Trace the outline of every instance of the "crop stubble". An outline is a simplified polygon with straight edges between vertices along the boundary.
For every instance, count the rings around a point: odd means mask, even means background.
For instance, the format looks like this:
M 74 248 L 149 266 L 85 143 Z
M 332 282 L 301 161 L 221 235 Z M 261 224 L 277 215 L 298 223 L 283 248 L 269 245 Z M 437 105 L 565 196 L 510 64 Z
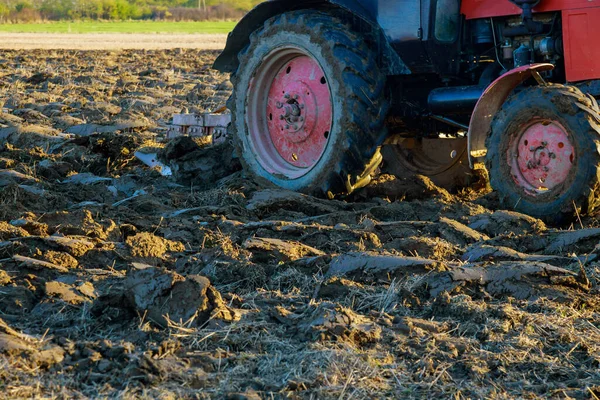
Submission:
M 186 139 L 163 143 L 166 123 L 173 112 L 214 110 L 223 106 L 231 89 L 226 77 L 209 69 L 217 53 L 194 50 L 68 51 L 17 51 L 0 52 L 0 96 L 3 106 L 0 131 L 0 397 L 15 397 L 272 398 L 547 398 L 594 398 L 599 395 L 600 329 L 596 251 L 600 230 L 595 215 L 582 219 L 586 229 L 555 229 L 524 215 L 497 210 L 495 196 L 482 190 L 454 195 L 434 186 L 426 178 L 382 176 L 351 199 L 325 200 L 260 186 L 243 175 L 228 143 L 214 150 Z M 132 154 L 141 148 L 161 149 L 161 158 L 174 168 L 177 182 L 139 163 Z

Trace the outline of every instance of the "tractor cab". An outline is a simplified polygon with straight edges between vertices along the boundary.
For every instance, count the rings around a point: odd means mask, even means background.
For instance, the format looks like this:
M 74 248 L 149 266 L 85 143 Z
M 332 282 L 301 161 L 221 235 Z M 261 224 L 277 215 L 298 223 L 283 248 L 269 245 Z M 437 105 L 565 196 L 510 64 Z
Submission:
M 462 18 L 460 12 L 460 0 L 428 0 L 388 1 L 378 0 L 375 8 L 377 20 L 397 54 L 402 54 L 402 60 L 413 73 L 437 73 L 446 74 L 454 71 L 457 57 L 460 50 L 460 44 L 462 29 Z

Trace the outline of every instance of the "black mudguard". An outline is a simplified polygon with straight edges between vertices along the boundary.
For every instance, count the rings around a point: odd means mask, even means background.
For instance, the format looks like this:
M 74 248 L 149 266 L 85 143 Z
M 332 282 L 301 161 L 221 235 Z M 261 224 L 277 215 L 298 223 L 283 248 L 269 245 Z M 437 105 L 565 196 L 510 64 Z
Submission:
M 359 18 L 370 25 L 372 32 L 378 36 L 381 68 L 389 75 L 404 75 L 412 73 L 391 46 L 388 39 L 379 25 L 373 12 L 370 1 L 359 2 L 358 0 L 298 0 L 292 2 L 288 0 L 271 0 L 258 5 L 245 16 L 228 36 L 226 48 L 215 61 L 213 68 L 222 72 L 232 73 L 236 71 L 239 65 L 237 55 L 248 45 L 250 34 L 261 27 L 271 17 L 290 11 L 301 9 L 327 9 L 336 8 L 346 11 L 350 16 Z

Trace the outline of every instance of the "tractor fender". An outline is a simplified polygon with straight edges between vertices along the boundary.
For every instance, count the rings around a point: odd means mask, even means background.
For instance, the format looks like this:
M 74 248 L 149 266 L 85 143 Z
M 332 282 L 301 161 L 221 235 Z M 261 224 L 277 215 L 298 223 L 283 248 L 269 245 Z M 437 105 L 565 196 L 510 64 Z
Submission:
M 469 162 L 472 169 L 475 163 L 480 162 L 487 153 L 486 140 L 490 132 L 492 120 L 501 108 L 513 90 L 526 80 L 533 76 L 534 72 L 548 71 L 554 68 L 553 64 L 544 63 L 540 63 L 523 66 L 513 69 L 498 78 L 488 86 L 478 101 L 472 114 L 468 131 Z
M 286 12 L 302 9 L 309 9 L 320 10 L 332 8 L 345 11 L 352 17 L 357 17 L 368 24 L 378 40 L 382 70 L 388 75 L 404 75 L 412 73 L 392 47 L 372 12 L 357 0 L 299 0 L 295 1 L 283 0 L 270 0 L 258 5 L 242 18 L 228 37 L 226 47 L 213 64 L 213 68 L 221 72 L 234 73 L 239 66 L 238 55 L 249 43 L 250 34 L 261 27 L 268 19 Z

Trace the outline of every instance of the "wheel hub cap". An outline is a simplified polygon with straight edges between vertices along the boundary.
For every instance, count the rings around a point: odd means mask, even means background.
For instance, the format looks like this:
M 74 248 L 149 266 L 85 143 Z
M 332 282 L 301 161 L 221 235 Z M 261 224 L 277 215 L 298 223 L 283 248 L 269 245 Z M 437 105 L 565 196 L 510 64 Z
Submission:
M 319 161 L 326 147 L 332 123 L 333 114 L 330 90 L 322 70 L 318 63 L 310 56 L 299 56 L 284 64 L 275 77 L 269 90 L 268 101 L 266 110 L 267 118 L 267 126 L 270 138 L 278 154 L 288 163 L 301 168 L 311 168 Z
M 511 175 L 517 184 L 532 194 L 539 194 L 555 188 L 566 181 L 572 168 L 575 156 L 574 148 L 567 132 L 560 124 L 554 121 L 542 120 L 530 124 L 523 130 L 521 135 L 512 140 L 509 150 L 508 159 L 511 169 Z

